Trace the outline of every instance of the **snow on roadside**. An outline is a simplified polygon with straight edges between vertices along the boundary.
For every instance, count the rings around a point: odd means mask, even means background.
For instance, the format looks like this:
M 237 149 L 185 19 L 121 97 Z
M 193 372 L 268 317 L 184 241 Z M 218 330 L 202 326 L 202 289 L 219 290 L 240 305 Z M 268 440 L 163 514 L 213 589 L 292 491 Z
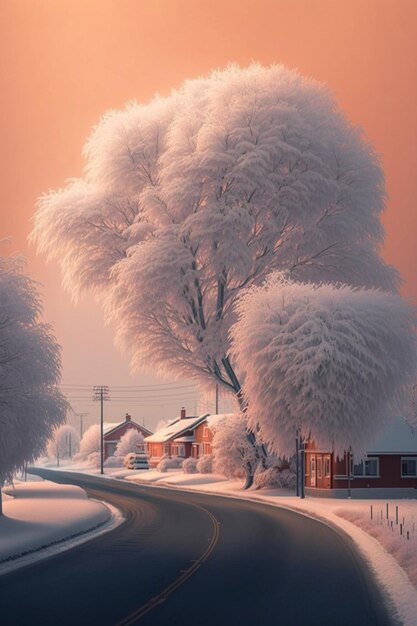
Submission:
M 417 590 L 417 501 L 402 500 L 398 502 L 389 502 L 375 501 L 371 504 L 358 502 L 348 508 L 335 509 L 335 514 L 350 521 L 378 540 L 384 547 L 400 564 L 408 575 Z
M 242 491 L 242 481 L 230 481 L 221 476 L 206 474 L 185 474 L 180 470 L 176 469 L 163 473 L 153 470 L 146 471 L 124 470 L 113 468 L 105 468 L 104 478 L 124 478 L 130 482 L 145 485 L 152 485 L 224 496 L 241 499 L 249 499 L 262 502 L 266 504 L 291 509 L 327 524 L 337 531 L 341 530 L 352 539 L 360 553 L 366 560 L 383 590 L 388 608 L 400 621 L 405 626 L 417 626 L 417 590 L 393 554 L 388 553 L 388 543 L 385 547 L 373 536 L 348 519 L 351 511 L 354 516 L 355 508 L 375 506 L 378 510 L 385 507 L 387 500 L 355 500 L 309 497 L 302 500 L 296 497 L 293 491 L 286 489 L 269 489 Z M 79 471 L 96 475 L 100 471 L 90 467 L 81 467 L 76 463 L 59 469 L 66 471 Z M 412 509 L 411 513 L 417 521 L 417 500 L 408 502 Z M 403 506 L 405 501 L 401 500 L 397 503 L 390 499 L 390 507 Z M 348 511 L 348 515 L 340 515 L 341 511 Z
M 242 483 L 227 481 L 223 477 L 219 483 L 217 476 L 196 474 L 187 475 L 174 470 L 167 473 L 152 472 L 152 481 L 148 480 L 140 474 L 133 474 L 128 477 L 128 481 L 140 484 L 152 483 L 156 485 L 213 494 L 242 499 L 249 499 L 284 508 L 288 508 L 321 521 L 334 529 L 344 531 L 355 543 L 360 553 L 366 560 L 383 590 L 388 609 L 397 617 L 404 626 L 417 626 L 417 589 L 396 559 L 379 541 L 344 516 L 340 515 L 341 509 L 354 512 L 358 506 L 368 508 L 372 505 L 379 510 L 386 506 L 386 500 L 351 500 L 331 498 L 307 498 L 302 500 L 296 497 L 291 490 L 279 489 L 265 489 L 258 491 L 241 491 Z M 417 520 L 417 501 L 409 501 L 410 513 L 410 521 L 413 514 Z M 390 507 L 395 509 L 395 503 L 391 500 Z M 398 504 L 401 508 L 405 502 L 401 500 Z
M 65 540 L 78 538 L 78 543 L 89 538 L 84 534 L 96 529 L 109 531 L 117 518 L 119 524 L 123 519 L 114 508 L 100 502 L 89 499 L 83 489 L 72 485 L 58 485 L 45 480 L 41 480 L 34 482 L 17 482 L 13 485 L 5 488 L 6 497 L 3 506 L 4 515 L 0 517 L 0 575 L 27 563 L 29 554 L 31 562 L 75 545 Z M 49 547 L 48 553 L 44 549 Z

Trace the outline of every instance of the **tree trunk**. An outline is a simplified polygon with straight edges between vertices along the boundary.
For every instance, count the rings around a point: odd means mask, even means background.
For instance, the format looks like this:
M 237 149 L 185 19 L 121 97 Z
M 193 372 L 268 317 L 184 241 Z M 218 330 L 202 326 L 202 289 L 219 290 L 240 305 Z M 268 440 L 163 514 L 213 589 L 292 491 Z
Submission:
M 2 484 L 0 487 L 0 516 L 4 515 L 3 514 L 2 499 Z
M 243 397 L 240 383 L 231 364 L 228 356 L 222 358 L 222 364 L 236 393 L 236 397 L 242 413 L 247 413 L 248 403 Z M 258 444 L 256 440 L 256 433 L 251 430 L 247 429 L 246 434 L 247 440 L 254 448 L 256 459 L 256 466 L 260 464 L 265 470 L 266 464 L 266 451 L 263 445 Z M 253 485 L 254 479 L 254 474 L 256 467 L 253 467 L 249 462 L 244 467 L 246 474 L 246 480 L 242 490 L 247 490 Z

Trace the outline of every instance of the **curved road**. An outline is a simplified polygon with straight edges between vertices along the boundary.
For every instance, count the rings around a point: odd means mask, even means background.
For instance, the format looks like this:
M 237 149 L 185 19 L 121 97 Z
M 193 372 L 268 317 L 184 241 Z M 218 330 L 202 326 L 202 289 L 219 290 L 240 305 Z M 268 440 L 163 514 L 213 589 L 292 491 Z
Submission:
M 387 626 L 392 624 L 384 607 L 381 596 L 367 568 L 354 550 L 350 540 L 322 524 L 293 512 L 257 503 L 136 485 L 124 481 L 106 480 L 81 474 L 36 470 L 37 474 L 60 483 L 77 484 L 86 489 L 90 496 L 107 501 L 122 509 L 127 521 L 114 530 L 68 551 L 0 577 L 0 625 L 5 626 L 21 626 L 29 624 L 37 626 L 127 626 L 134 623 L 143 626 L 266 626 L 280 624 L 291 626 Z

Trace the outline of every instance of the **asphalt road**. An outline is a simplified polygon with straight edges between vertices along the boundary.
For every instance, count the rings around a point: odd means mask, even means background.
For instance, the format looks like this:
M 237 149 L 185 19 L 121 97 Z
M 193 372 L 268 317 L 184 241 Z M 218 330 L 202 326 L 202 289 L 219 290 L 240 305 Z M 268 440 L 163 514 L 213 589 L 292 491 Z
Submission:
M 38 470 L 38 474 L 57 482 L 77 484 L 86 489 L 90 496 L 107 501 L 122 509 L 127 521 L 114 530 L 66 552 L 0 577 L 0 626 L 127 626 L 134 623 L 143 626 L 282 626 L 387 626 L 392 624 L 383 605 L 382 598 L 368 570 L 347 538 L 318 522 L 293 512 L 257 503 L 136 485 L 78 474 Z

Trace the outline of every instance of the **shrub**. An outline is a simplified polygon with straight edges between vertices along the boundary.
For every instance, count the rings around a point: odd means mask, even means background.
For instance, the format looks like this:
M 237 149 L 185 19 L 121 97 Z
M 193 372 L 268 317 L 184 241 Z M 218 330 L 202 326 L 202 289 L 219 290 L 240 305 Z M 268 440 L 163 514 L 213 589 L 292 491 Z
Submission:
M 266 488 L 295 488 L 296 476 L 293 470 L 288 467 L 281 469 L 278 467 L 269 467 L 271 468 L 257 470 L 254 477 L 254 486 L 259 489 Z
M 198 459 L 196 467 L 198 473 L 207 474 L 209 474 L 213 472 L 213 459 L 212 455 L 205 455 Z
M 105 467 L 112 468 L 123 467 L 123 457 L 111 456 L 105 460 L 104 465 Z
M 183 461 L 183 459 L 179 457 L 173 456 L 175 457 L 169 457 L 165 456 L 167 457 L 162 457 L 162 458 L 158 464 L 156 469 L 160 472 L 164 473 L 168 471 L 168 469 L 175 469 L 180 468 Z
M 198 460 L 191 457 L 185 459 L 182 463 L 182 468 L 185 474 L 191 474 L 196 473 L 197 469 L 196 470 L 197 461 Z

